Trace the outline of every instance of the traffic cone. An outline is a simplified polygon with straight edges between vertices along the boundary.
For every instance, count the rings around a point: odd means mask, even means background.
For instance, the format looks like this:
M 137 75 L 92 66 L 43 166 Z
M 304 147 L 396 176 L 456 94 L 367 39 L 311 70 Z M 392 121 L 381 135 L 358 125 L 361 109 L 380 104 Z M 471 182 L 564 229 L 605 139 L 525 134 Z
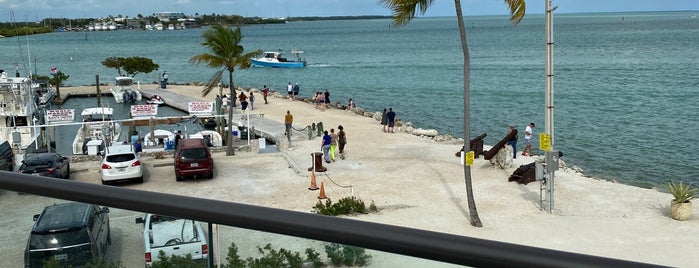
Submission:
M 311 184 L 309 188 L 307 189 L 312 190 L 318 190 L 319 188 L 317 186 L 316 182 L 316 178 L 315 171 L 312 171 L 311 178 Z
M 318 199 L 327 199 L 326 194 L 325 196 L 324 184 L 325 183 L 321 182 L 320 190 L 319 194 Z

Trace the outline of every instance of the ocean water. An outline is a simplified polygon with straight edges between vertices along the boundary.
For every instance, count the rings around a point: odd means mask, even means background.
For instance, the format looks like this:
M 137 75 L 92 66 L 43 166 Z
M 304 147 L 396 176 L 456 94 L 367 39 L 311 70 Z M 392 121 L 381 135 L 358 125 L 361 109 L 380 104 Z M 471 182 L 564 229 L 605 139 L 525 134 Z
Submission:
M 695 103 L 699 98 L 699 19 L 693 18 L 698 12 L 647 12 L 632 13 L 556 14 L 554 20 L 554 61 L 555 149 L 565 152 L 564 160 L 571 166 L 578 166 L 588 175 L 649 187 L 670 180 L 681 180 L 699 185 L 696 165 L 690 161 L 698 149 L 697 140 L 699 112 Z M 413 122 L 417 127 L 434 129 L 458 137 L 463 137 L 463 60 L 456 21 L 453 17 L 417 18 L 406 27 L 392 28 L 389 19 L 297 22 L 280 25 L 243 26 L 243 45 L 247 51 L 302 48 L 309 67 L 301 69 L 254 68 L 234 71 L 234 83 L 239 86 L 260 88 L 264 85 L 284 92 L 287 82 L 300 83 L 302 96 L 309 97 L 313 92 L 328 89 L 331 93 L 331 100 L 345 102 L 352 97 L 360 107 L 373 112 L 391 106 L 402 120 Z M 521 132 L 530 121 L 536 124 L 535 132 L 544 132 L 544 61 L 545 43 L 543 15 L 528 15 L 518 26 L 512 26 L 505 16 L 466 17 L 471 63 L 471 137 L 487 132 L 486 144 L 493 144 L 504 137 L 509 124 L 515 124 Z M 93 85 L 98 74 L 101 82 L 111 82 L 117 71 L 101 66 L 100 61 L 111 56 L 139 56 L 151 58 L 160 65 L 160 71 L 135 76 L 143 83 L 157 82 L 159 73 L 167 69 L 170 82 L 179 83 L 208 80 L 215 70 L 202 65 L 192 65 L 188 61 L 192 56 L 205 52 L 201 45 L 203 28 L 174 31 L 69 32 L 0 39 L 0 68 L 13 73 L 16 65 L 23 74 L 34 70 L 47 75 L 52 65 L 70 76 L 67 85 Z M 517 149 L 524 148 L 522 138 Z

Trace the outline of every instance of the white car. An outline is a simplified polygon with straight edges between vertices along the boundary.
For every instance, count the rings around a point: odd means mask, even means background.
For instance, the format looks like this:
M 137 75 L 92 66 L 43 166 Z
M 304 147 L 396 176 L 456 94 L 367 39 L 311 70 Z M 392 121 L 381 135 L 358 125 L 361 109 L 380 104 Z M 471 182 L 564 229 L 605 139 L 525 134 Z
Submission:
M 102 184 L 107 184 L 114 181 L 133 180 L 140 183 L 143 183 L 143 172 L 142 163 L 138 154 L 136 153 L 133 145 L 117 145 L 108 147 L 105 151 L 105 154 L 101 164 L 101 176 Z

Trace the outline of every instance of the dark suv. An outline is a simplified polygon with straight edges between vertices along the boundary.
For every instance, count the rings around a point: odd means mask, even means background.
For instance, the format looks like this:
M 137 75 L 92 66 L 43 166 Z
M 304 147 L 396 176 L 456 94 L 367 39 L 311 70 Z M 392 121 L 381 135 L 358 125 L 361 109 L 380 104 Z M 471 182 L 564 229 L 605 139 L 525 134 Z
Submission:
M 181 181 L 186 176 L 190 176 L 204 175 L 209 178 L 213 178 L 214 164 L 211 154 L 203 139 L 183 139 L 179 141 L 175 155 L 175 160 L 174 162 L 176 181 Z
M 105 260 L 107 245 L 111 243 L 109 217 L 109 209 L 98 205 L 70 202 L 45 207 L 41 214 L 34 215 L 35 222 L 29 237 L 25 253 L 25 267 L 77 267 L 92 263 L 101 263 Z
M 27 156 L 22 162 L 22 164 L 19 168 L 17 172 L 25 174 L 67 179 L 70 178 L 70 163 L 69 158 L 63 156 L 58 153 L 37 153 Z

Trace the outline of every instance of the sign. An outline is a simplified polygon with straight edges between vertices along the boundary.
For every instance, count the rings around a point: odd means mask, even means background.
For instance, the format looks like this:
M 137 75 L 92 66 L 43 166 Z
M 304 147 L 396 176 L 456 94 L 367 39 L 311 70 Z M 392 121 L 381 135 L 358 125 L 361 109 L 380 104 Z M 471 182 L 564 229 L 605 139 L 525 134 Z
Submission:
M 551 142 L 550 135 L 545 133 L 540 133 L 539 136 L 540 140 L 539 141 L 540 146 L 540 150 L 544 151 L 549 152 L 552 150 L 551 147 Z
M 131 105 L 131 114 L 133 117 L 142 116 L 150 116 L 157 115 L 158 109 L 158 105 Z
M 47 109 L 45 118 L 47 123 L 67 121 L 74 121 L 75 111 L 74 109 L 61 109 L 59 110 L 48 110 Z
M 466 160 L 465 162 L 466 166 L 473 166 L 474 163 L 475 153 L 474 151 L 468 151 L 470 152 L 466 153 Z
M 188 111 L 190 115 L 205 116 L 212 116 L 214 113 L 214 103 L 212 102 L 189 102 L 188 105 Z

